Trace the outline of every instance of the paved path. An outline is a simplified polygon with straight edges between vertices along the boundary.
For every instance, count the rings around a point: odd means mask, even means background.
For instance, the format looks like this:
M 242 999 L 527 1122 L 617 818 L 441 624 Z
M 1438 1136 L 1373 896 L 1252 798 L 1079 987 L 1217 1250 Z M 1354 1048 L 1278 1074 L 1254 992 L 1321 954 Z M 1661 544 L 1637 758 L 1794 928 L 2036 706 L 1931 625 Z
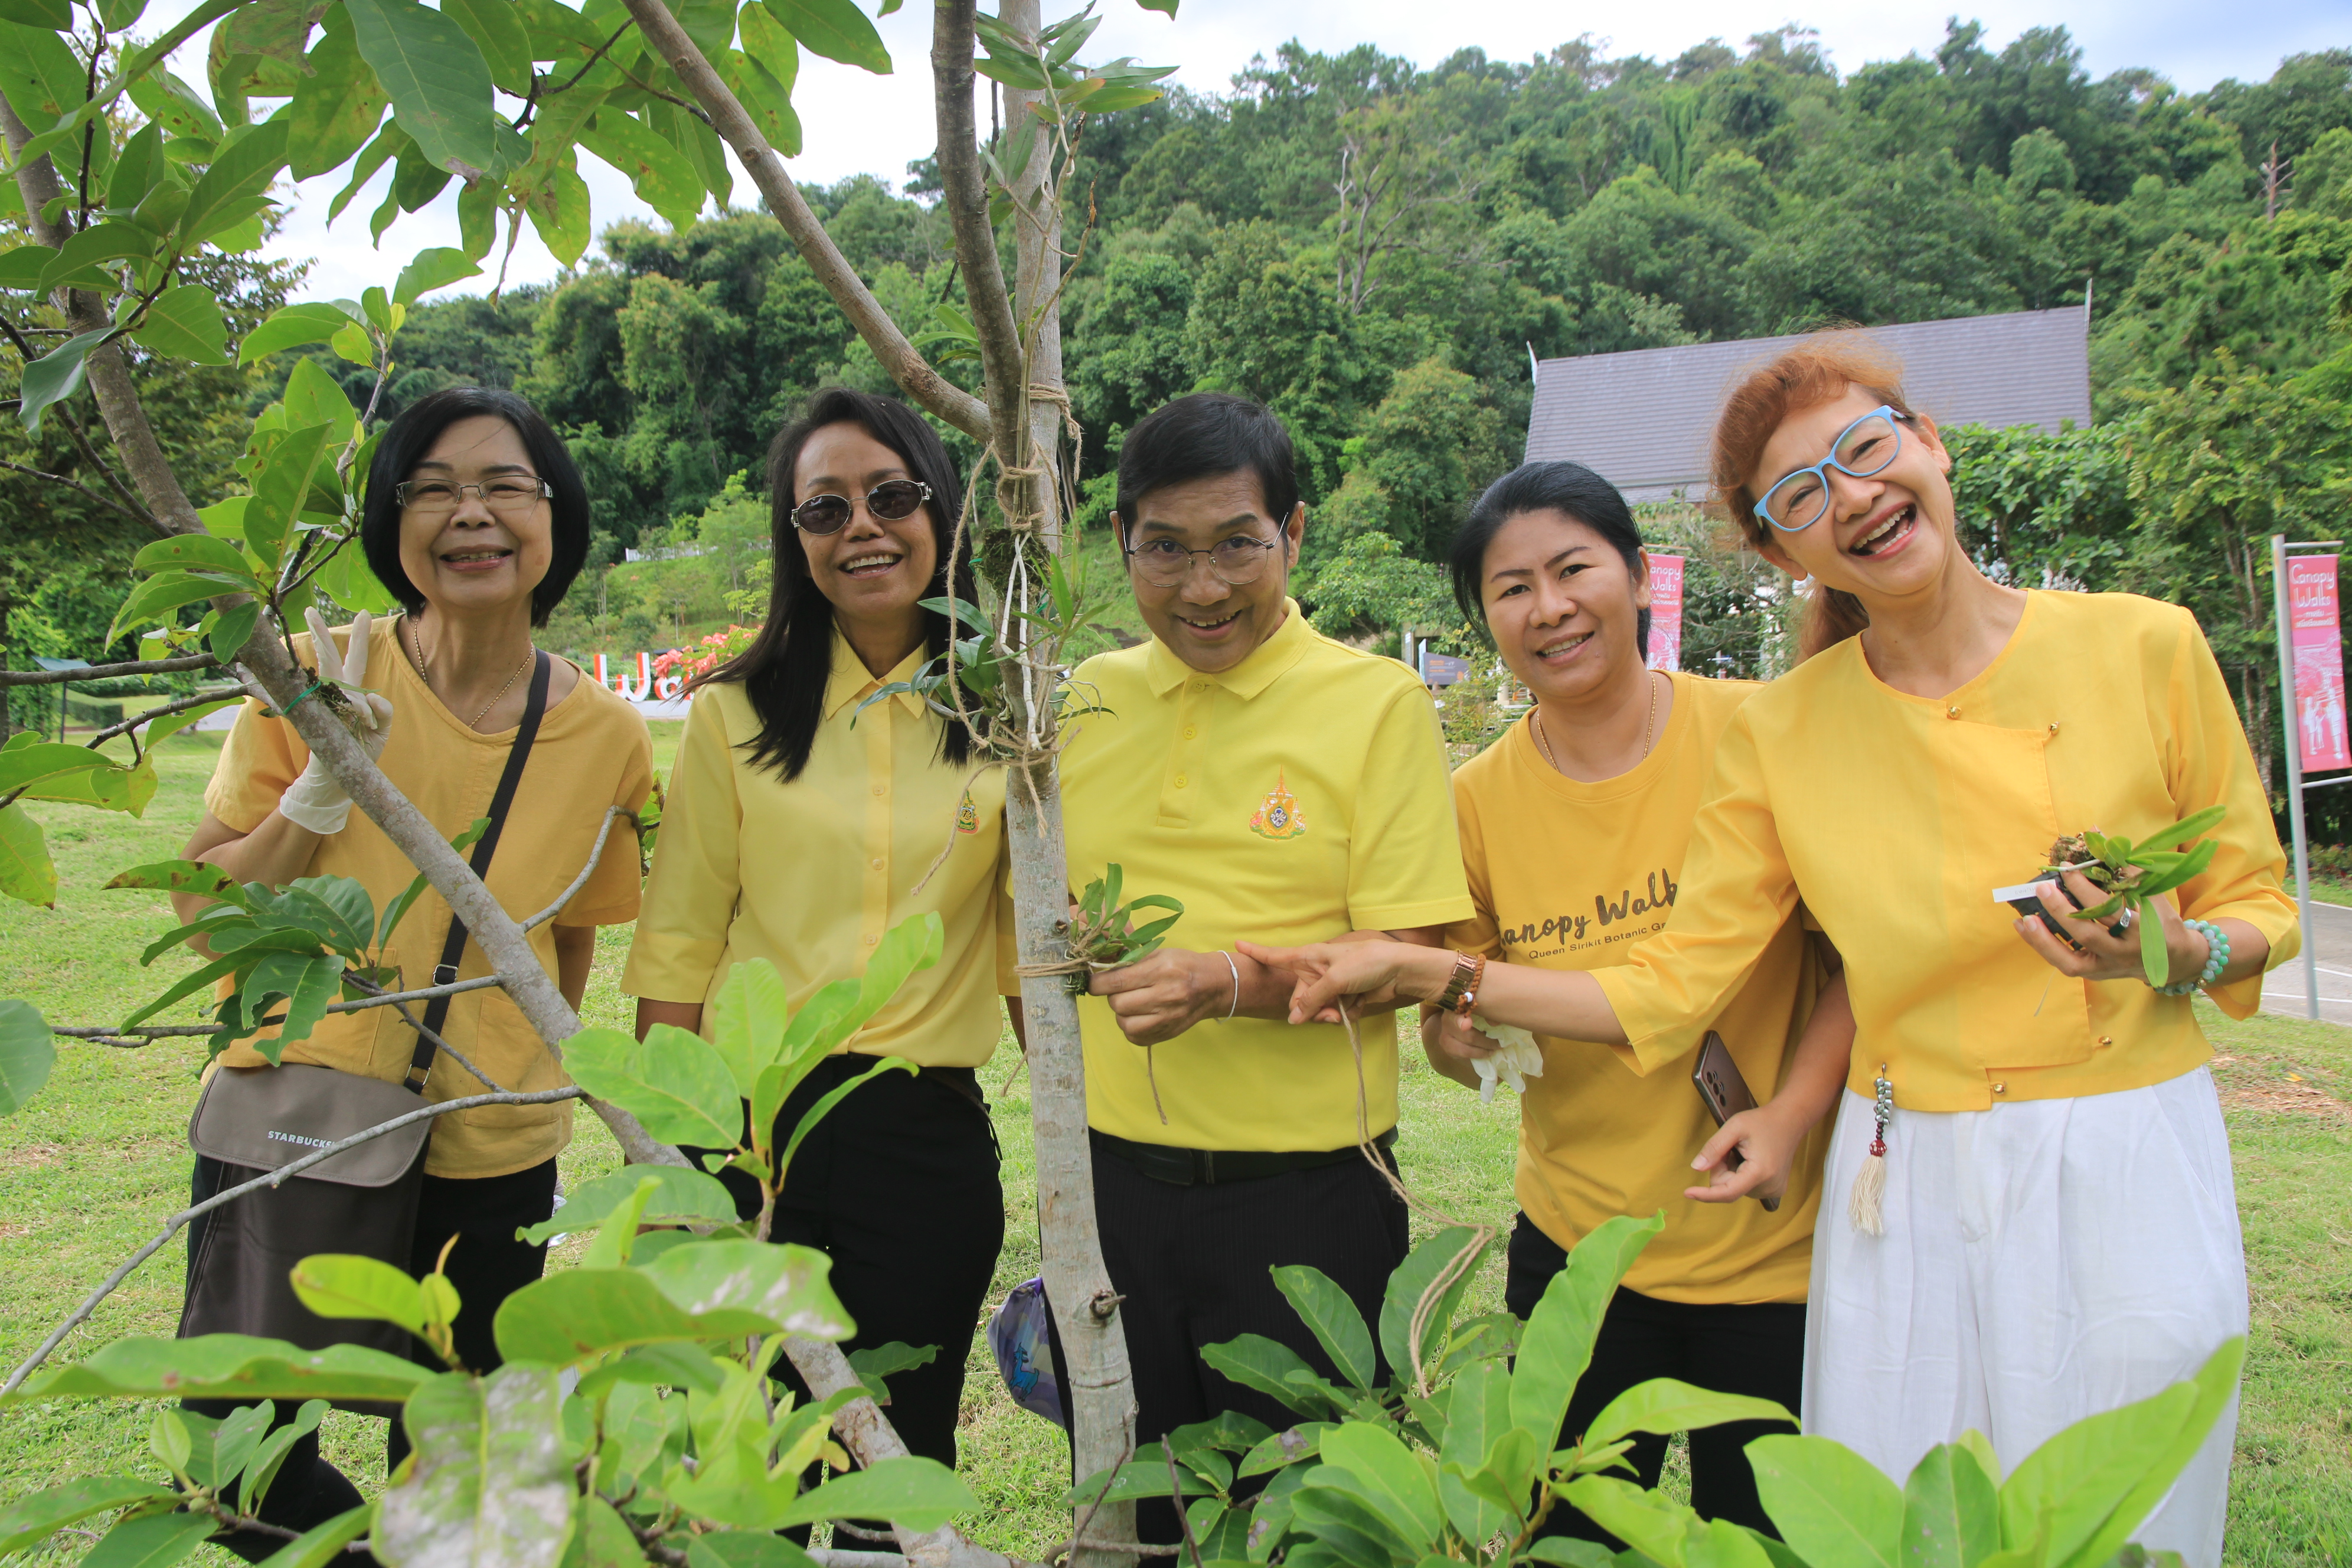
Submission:
M 2305 942 L 2316 955 L 2320 1016 L 2339 1025 L 2352 1025 L 2352 908 L 2314 901 Z M 2305 961 L 2300 955 L 2264 978 L 2263 1007 L 2266 1012 L 2298 1016 L 2308 1016 Z

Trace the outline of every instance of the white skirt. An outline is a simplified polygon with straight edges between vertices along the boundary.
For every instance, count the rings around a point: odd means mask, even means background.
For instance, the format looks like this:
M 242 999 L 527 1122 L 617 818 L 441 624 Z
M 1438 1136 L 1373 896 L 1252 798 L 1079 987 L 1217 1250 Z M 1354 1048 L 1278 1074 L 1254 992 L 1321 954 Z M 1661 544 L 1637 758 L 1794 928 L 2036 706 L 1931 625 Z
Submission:
M 1844 1098 L 1827 1161 L 1812 1264 L 1801 1414 L 1805 1429 L 1852 1447 L 1901 1482 L 1928 1449 L 1974 1429 L 1987 1434 L 2006 1470 L 2075 1420 L 2149 1396 L 2195 1373 L 2224 1340 L 2248 1331 L 2248 1292 L 2227 1137 L 2210 1074 L 2203 1067 L 2160 1085 L 2095 1096 L 2000 1104 L 1980 1112 L 1895 1111 L 1888 1131 L 1884 1237 L 1867 1237 L 1852 1226 L 1846 1202 L 1874 1135 L 1871 1100 Z M 2220 1568 L 2237 1407 L 2234 1398 L 2194 1460 L 2134 1538 L 2149 1548 L 2179 1552 L 2192 1568 Z

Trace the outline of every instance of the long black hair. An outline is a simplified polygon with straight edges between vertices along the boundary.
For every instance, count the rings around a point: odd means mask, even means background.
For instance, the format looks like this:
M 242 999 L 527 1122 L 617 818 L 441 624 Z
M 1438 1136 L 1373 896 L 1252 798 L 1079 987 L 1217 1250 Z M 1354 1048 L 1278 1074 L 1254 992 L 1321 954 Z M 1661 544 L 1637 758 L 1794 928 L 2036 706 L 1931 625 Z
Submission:
M 400 563 L 400 534 L 403 508 L 394 494 L 449 425 L 465 418 L 484 416 L 500 418 L 517 432 L 537 474 L 551 488 L 551 558 L 548 572 L 532 592 L 531 623 L 542 626 L 583 566 L 591 541 L 591 513 L 584 481 L 562 441 L 531 404 L 513 392 L 476 386 L 457 386 L 431 393 L 408 407 L 385 428 L 371 459 L 361 524 L 361 542 L 370 568 L 395 599 L 413 614 L 426 603 Z
M 1513 518 L 1529 511 L 1555 510 L 1595 531 L 1620 554 L 1635 582 L 1643 575 L 1640 533 L 1622 494 L 1608 480 L 1584 465 L 1557 460 L 1527 463 L 1496 481 L 1484 492 L 1452 541 L 1449 558 L 1452 584 L 1457 603 L 1473 626 L 1486 627 L 1482 592 L 1486 552 L 1496 533 Z M 1637 652 L 1646 660 L 1652 612 L 1643 607 L 1637 616 Z
M 945 597 L 952 567 L 956 598 L 978 603 L 969 557 L 950 561 L 954 522 L 961 508 L 961 481 L 942 442 L 922 417 L 895 400 L 835 386 L 817 392 L 771 444 L 766 463 L 772 520 L 772 590 L 766 620 L 749 649 L 702 677 L 696 686 L 740 680 L 762 726 L 747 746 L 755 765 L 773 765 L 787 781 L 797 778 L 808 762 L 823 715 L 836 633 L 832 605 L 812 577 L 791 516 L 797 502 L 794 478 L 798 456 L 815 431 L 835 424 L 855 424 L 898 456 L 913 478 L 930 488 L 927 513 L 935 538 L 937 568 L 924 598 Z M 944 720 L 939 755 L 951 765 L 962 765 L 971 754 L 971 736 L 961 721 Z M 946 652 L 950 629 L 946 616 L 922 609 L 925 650 L 934 658 Z

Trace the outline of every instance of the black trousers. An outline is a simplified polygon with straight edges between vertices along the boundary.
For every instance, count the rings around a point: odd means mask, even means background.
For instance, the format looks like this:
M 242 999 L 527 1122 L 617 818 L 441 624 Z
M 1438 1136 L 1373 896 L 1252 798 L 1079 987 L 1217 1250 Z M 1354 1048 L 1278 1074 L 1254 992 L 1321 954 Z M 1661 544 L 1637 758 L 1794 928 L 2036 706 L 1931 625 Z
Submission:
M 1605 1312 L 1587 1372 L 1570 1401 L 1560 1436 L 1561 1447 L 1574 1440 L 1611 1401 L 1628 1389 L 1654 1378 L 1673 1377 L 1706 1389 L 1770 1399 L 1796 1412 L 1801 1398 L 1806 1309 L 1802 1303 L 1727 1305 L 1669 1302 L 1620 1287 Z M 1759 1436 L 1792 1428 L 1772 1422 L 1744 1422 L 1689 1432 L 1693 1506 L 1702 1517 L 1725 1520 L 1778 1536 L 1761 1508 L 1743 1447 Z M 1506 1303 L 1511 1312 L 1526 1319 L 1567 1260 L 1564 1250 L 1521 1213 L 1508 1243 Z M 1539 1534 L 1589 1539 L 1622 1551 L 1622 1544 L 1570 1507 L 1559 1505 Z M 1665 1436 L 1641 1435 L 1627 1456 L 1644 1489 L 1657 1486 L 1668 1444 Z
M 952 1466 L 967 1360 L 1003 1241 L 1004 1221 L 999 1149 L 974 1073 L 943 1071 L 885 1074 L 857 1089 L 826 1114 L 795 1152 L 771 1225 L 771 1240 L 813 1247 L 834 1259 L 829 1281 L 857 1329 L 844 1352 L 896 1342 L 938 1349 L 929 1364 L 888 1375 L 889 1419 L 911 1453 Z M 816 1100 L 875 1065 L 868 1056 L 827 1058 L 790 1097 L 777 1117 L 774 1146 L 780 1150 Z M 757 1185 L 742 1172 L 722 1173 L 745 1218 L 758 1212 Z M 788 1361 L 779 1361 L 775 1377 L 806 1399 L 807 1390 Z
M 1275 1266 L 1309 1264 L 1334 1279 L 1374 1328 L 1389 1277 L 1409 1251 L 1409 1212 L 1380 1176 L 1355 1152 L 1329 1164 L 1249 1181 L 1179 1186 L 1144 1175 L 1095 1139 L 1093 1161 L 1097 1216 L 1108 1273 L 1118 1293 L 1139 1409 L 1138 1444 L 1157 1441 L 1171 1430 L 1231 1410 L 1249 1415 L 1281 1431 L 1302 1418 L 1268 1397 L 1234 1383 L 1202 1362 L 1202 1349 L 1253 1331 L 1286 1345 L 1327 1378 L 1338 1373 L 1270 1277 Z M 1175 1510 L 1163 1499 L 1139 1503 L 1139 1532 L 1146 1542 L 1171 1542 L 1181 1539 Z M 1055 1353 L 1063 1387 L 1069 1386 L 1057 1342 Z
M 460 1361 L 478 1373 L 501 1365 L 491 1328 L 495 1314 L 507 1297 L 542 1275 L 546 1248 L 516 1241 L 516 1230 L 550 1217 L 557 1178 L 557 1163 L 552 1160 L 502 1176 L 474 1179 L 425 1176 L 420 1195 L 417 1227 L 407 1268 L 415 1278 L 433 1271 L 446 1244 L 449 1247 L 445 1270 L 462 1301 L 453 1338 Z M 315 1432 L 293 1444 L 257 1516 L 265 1521 L 300 1532 L 364 1501 L 349 1479 L 320 1456 Z M 220 1538 L 217 1542 L 247 1562 L 261 1562 L 283 1547 L 284 1540 L 249 1531 Z M 202 1202 L 219 1189 L 221 1164 L 199 1155 L 192 1180 L 192 1202 Z M 396 1420 L 387 1426 L 387 1471 L 410 1452 L 405 1430 Z M 188 1401 L 189 1410 L 219 1419 L 236 1407 L 235 1401 Z M 442 1361 L 419 1342 L 412 1359 L 439 1370 Z M 197 1255 L 205 1215 L 190 1225 L 190 1258 Z M 299 1402 L 280 1401 L 278 1424 L 290 1423 Z

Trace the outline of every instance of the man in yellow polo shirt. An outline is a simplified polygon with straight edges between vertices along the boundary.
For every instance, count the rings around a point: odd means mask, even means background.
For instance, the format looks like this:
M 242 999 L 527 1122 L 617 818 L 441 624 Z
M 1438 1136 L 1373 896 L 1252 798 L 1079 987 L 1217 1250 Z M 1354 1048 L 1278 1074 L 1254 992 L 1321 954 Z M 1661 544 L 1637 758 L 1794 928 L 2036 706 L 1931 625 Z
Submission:
M 1237 937 L 1288 943 L 1372 932 L 1433 945 L 1444 925 L 1472 914 L 1442 744 L 1428 694 L 1402 663 L 1342 646 L 1313 631 L 1286 591 L 1305 525 L 1288 433 L 1268 410 L 1234 396 L 1201 393 L 1164 406 L 1134 427 L 1120 450 L 1116 523 L 1150 642 L 1086 661 L 1071 680 L 1086 707 L 1061 762 L 1069 866 L 1075 886 L 1119 863 L 1127 896 L 1171 894 L 1185 907 L 1163 950 L 1097 977 L 1082 1011 L 1098 1223 L 1110 1279 L 1120 1293 L 1139 1410 L 1139 1442 L 1234 1408 L 1284 1427 L 1296 1418 L 1202 1363 L 1200 1349 L 1252 1331 L 1286 1343 L 1328 1375 L 1334 1370 L 1270 1279 L 1273 1266 L 1307 1263 L 1332 1278 L 1373 1322 L 1387 1278 L 1407 1251 L 1407 1212 L 1358 1149 L 1360 1135 L 1392 1144 L 1397 1113 L 1394 1015 L 1379 1011 L 1360 1021 L 1361 1068 L 1342 1027 L 1288 1026 L 1289 977 L 1237 953 Z M 1142 1521 L 1147 1538 L 1175 1540 L 1174 1513 L 1160 1503 Z

